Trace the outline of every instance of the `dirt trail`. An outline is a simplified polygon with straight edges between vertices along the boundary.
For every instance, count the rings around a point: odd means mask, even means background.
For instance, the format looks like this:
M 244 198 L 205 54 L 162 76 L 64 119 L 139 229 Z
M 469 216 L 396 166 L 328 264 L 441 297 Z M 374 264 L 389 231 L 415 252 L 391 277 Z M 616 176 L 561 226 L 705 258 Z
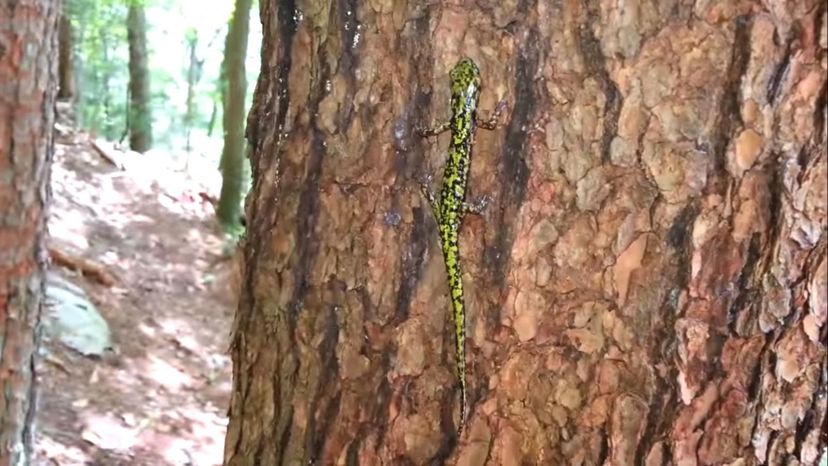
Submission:
M 93 150 L 87 135 L 72 132 L 58 136 L 52 176 L 53 202 L 50 213 L 50 248 L 100 263 L 116 280 L 110 288 L 70 270 L 52 265 L 53 272 L 83 288 L 109 325 L 115 350 L 99 358 L 85 357 L 52 339 L 45 339 L 38 369 L 40 395 L 36 426 L 36 465 L 221 465 L 232 368 L 227 352 L 234 302 L 230 284 L 231 264 L 224 250 L 226 246 L 214 222 L 212 206 L 200 197 L 199 192 L 216 193 L 216 171 L 207 169 L 197 182 L 165 162 L 163 154 L 127 157 L 127 170 L 119 170 Z

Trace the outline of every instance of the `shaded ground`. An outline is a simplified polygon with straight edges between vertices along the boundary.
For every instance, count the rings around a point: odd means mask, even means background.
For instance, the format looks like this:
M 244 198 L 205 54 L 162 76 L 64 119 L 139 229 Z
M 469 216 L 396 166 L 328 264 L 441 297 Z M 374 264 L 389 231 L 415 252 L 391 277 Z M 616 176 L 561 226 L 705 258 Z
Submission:
M 92 149 L 87 135 L 71 133 L 58 136 L 52 178 L 53 202 L 50 221 L 50 247 L 99 263 L 115 278 L 115 285 L 107 287 L 68 269 L 52 266 L 60 276 L 84 289 L 110 326 L 114 349 L 100 358 L 85 357 L 52 339 L 44 339 L 42 357 L 38 368 L 40 391 L 36 448 L 38 465 L 221 465 L 232 366 L 226 353 L 235 298 L 230 285 L 231 262 L 223 251 L 226 245 L 213 220 L 213 207 L 199 196 L 199 192 L 217 193 L 215 170 L 206 165 L 200 175 L 187 175 L 164 161 L 170 158 L 157 154 L 127 158 L 127 168 L 121 172 Z

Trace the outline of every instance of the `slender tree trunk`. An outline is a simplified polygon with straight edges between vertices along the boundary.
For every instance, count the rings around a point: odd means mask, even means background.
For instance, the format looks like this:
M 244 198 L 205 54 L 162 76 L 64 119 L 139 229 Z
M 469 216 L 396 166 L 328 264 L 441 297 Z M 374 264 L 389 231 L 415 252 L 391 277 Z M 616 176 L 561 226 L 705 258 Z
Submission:
M 223 109 L 224 145 L 221 158 L 222 186 L 217 211 L 218 220 L 226 227 L 232 228 L 239 224 L 242 197 L 244 185 L 244 141 L 245 101 L 247 89 L 245 63 L 249 31 L 249 14 L 252 0 L 236 0 L 234 13 L 230 23 L 226 41 L 224 59 L 222 67 L 223 93 L 222 91 Z
M 142 153 L 148 151 L 152 146 L 151 94 L 146 35 L 146 22 L 143 3 L 138 0 L 132 0 L 129 5 L 127 23 L 129 50 L 129 70 L 130 74 L 129 91 L 130 95 L 129 104 L 129 140 L 131 149 Z
M 217 117 L 218 107 L 218 103 L 216 99 L 214 99 L 210 116 L 207 127 L 207 137 L 213 136 L 212 135 Z
M 74 97 L 76 91 L 74 53 L 74 36 L 70 19 L 68 13 L 64 12 L 60 17 L 59 34 L 59 77 L 58 98 L 63 99 L 70 99 Z
M 248 231 L 243 247 L 243 276 L 233 344 L 234 386 L 225 451 L 226 465 L 360 464 L 561 465 L 815 465 L 826 444 L 826 165 L 826 6 L 822 1 L 668 2 L 517 1 L 415 2 L 261 0 L 264 37 L 262 68 L 247 126 L 254 183 L 247 205 Z M 472 413 L 461 436 L 456 436 L 458 397 L 447 286 L 434 218 L 418 187 L 420 178 L 441 171 L 450 137 L 419 139 L 414 126 L 450 117 L 448 72 L 462 55 L 472 57 L 482 69 L 481 117 L 487 116 L 502 97 L 510 107 L 499 130 L 476 132 L 470 176 L 470 201 L 487 194 L 494 198 L 482 216 L 466 216 L 460 239 L 468 317 L 466 345 Z
M 32 449 L 33 417 L 36 404 L 34 362 L 38 345 L 38 332 L 46 257 L 44 248 L 46 207 L 49 201 L 48 181 L 53 139 L 54 105 L 57 85 L 58 61 L 58 21 L 62 2 L 43 0 L 0 0 L 0 123 L 0 383 L 4 389 L 0 393 L 0 465 L 28 465 Z
M 187 44 L 189 55 L 189 65 L 187 73 L 187 86 L 186 109 L 184 120 L 186 135 L 186 141 L 185 149 L 188 154 L 192 151 L 191 140 L 191 135 L 196 115 L 195 88 L 200 79 L 203 61 L 198 59 L 196 52 L 198 41 L 198 34 L 195 29 L 187 33 Z

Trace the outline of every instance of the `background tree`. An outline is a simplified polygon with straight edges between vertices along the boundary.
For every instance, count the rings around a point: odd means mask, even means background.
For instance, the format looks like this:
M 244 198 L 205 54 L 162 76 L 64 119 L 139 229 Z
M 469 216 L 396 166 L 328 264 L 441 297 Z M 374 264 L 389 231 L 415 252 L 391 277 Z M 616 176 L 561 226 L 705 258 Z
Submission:
M 9 465 L 28 464 L 32 448 L 32 419 L 35 407 L 33 364 L 38 345 L 36 327 L 40 318 L 46 256 L 44 244 L 45 230 L 45 208 L 49 201 L 48 178 L 53 139 L 54 103 L 57 85 L 58 43 L 58 21 L 62 2 L 46 0 L 0 0 L 0 129 L 0 336 L 3 340 L 0 355 L 0 382 L 4 387 L 0 395 L 0 464 Z
M 225 35 L 233 8 L 233 2 L 219 2 L 204 10 L 203 3 L 194 0 L 167 2 L 141 0 L 140 4 L 146 16 L 146 48 L 153 52 L 147 70 L 151 86 L 152 147 L 160 151 L 168 150 L 171 157 L 181 156 L 183 165 L 188 166 L 191 156 L 208 158 L 207 163 L 218 165 L 223 135 L 212 131 L 215 121 L 221 121 L 220 68 L 224 58 L 224 48 L 216 46 Z M 127 26 L 130 1 L 116 0 L 68 0 L 66 11 L 73 25 L 76 56 L 77 107 L 75 112 L 80 127 L 96 136 L 112 141 L 124 141 L 129 134 L 128 122 L 130 71 Z M 258 71 L 258 50 L 248 52 L 246 70 L 252 75 Z M 257 23 L 250 25 L 250 40 L 259 41 L 260 31 Z M 162 106 L 153 105 L 159 98 L 166 103 Z M 248 183 L 247 171 L 244 185 Z
M 192 150 L 191 141 L 191 134 L 196 115 L 195 94 L 195 87 L 200 79 L 202 67 L 204 60 L 198 58 L 196 51 L 198 43 L 198 30 L 191 28 L 186 31 L 186 39 L 188 51 L 187 84 L 186 112 L 184 116 L 184 124 L 186 135 L 186 142 L 185 149 L 188 153 Z
M 127 12 L 126 4 L 122 1 L 110 0 L 101 1 L 81 0 L 67 0 L 64 10 L 72 24 L 77 53 L 75 64 L 77 79 L 76 114 L 79 125 L 93 133 L 114 141 L 123 134 L 127 119 L 128 93 L 128 49 L 125 17 Z
M 826 379 L 826 14 L 824 2 L 552 2 L 525 0 L 513 2 L 318 2 L 262 0 L 263 62 L 248 126 L 254 182 L 247 204 L 248 230 L 243 246 L 243 277 L 233 345 L 234 387 L 226 445 L 226 465 L 323 464 L 518 464 L 627 465 L 816 464 L 825 445 Z M 415 125 L 448 118 L 448 70 L 465 54 L 475 59 L 483 71 L 482 114 L 488 115 L 502 97 L 510 104 L 500 130 L 477 133 L 470 179 L 472 199 L 489 193 L 494 199 L 482 216 L 465 219 L 460 247 L 465 265 L 471 417 L 460 439 L 456 436 L 457 394 L 447 288 L 434 220 L 418 188 L 418 179 L 441 168 L 449 136 L 424 141 L 413 133 Z
M 76 88 L 75 81 L 74 52 L 74 36 L 70 17 L 67 12 L 63 12 L 60 17 L 59 34 L 59 75 L 58 98 L 67 99 L 74 97 Z
M 129 128 L 129 144 L 131 149 L 143 153 L 152 148 L 152 121 L 150 80 L 148 66 L 146 31 L 146 23 L 143 0 L 130 0 L 127 19 L 127 27 L 129 47 L 129 101 L 130 105 L 128 118 Z
M 247 90 L 245 62 L 249 32 L 249 13 L 252 0 L 236 0 L 234 12 L 230 24 L 226 40 L 224 60 L 222 66 L 222 88 L 224 143 L 220 165 L 222 176 L 222 186 L 216 214 L 221 224 L 231 230 L 238 227 L 239 223 L 242 197 L 245 185 L 244 160 L 245 162 L 244 139 L 245 101 Z

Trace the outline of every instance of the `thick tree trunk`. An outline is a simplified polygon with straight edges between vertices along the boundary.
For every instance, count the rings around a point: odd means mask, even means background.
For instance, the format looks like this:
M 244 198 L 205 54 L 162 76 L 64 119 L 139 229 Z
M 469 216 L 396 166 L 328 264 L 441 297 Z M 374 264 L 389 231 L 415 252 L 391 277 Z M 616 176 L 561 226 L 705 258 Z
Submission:
M 143 3 L 139 0 L 132 0 L 129 5 L 127 21 L 127 27 L 129 47 L 129 91 L 130 95 L 129 104 L 129 140 L 131 149 L 143 153 L 152 148 L 152 125 L 150 79 L 148 67 L 148 62 L 146 34 L 146 22 Z
M 769 465 L 816 464 L 825 445 L 826 377 L 826 14 L 824 2 L 605 2 L 487 1 L 453 3 L 261 0 L 264 35 L 262 69 L 247 127 L 255 182 L 247 205 L 248 234 L 243 246 L 243 278 L 233 346 L 234 386 L 225 456 L 226 465 L 351 464 Z M 487 116 L 501 97 L 509 101 L 509 113 L 498 131 L 477 133 L 470 176 L 471 197 L 494 196 L 482 217 L 466 216 L 459 243 L 465 271 L 471 416 L 461 436 L 455 436 L 458 401 L 447 285 L 434 219 L 418 188 L 419 178 L 441 170 L 449 136 L 424 141 L 413 132 L 415 125 L 449 117 L 449 69 L 465 54 L 479 63 L 483 82 L 480 113 Z
M 54 105 L 57 83 L 58 20 L 61 2 L 45 0 L 0 0 L 0 383 L 4 389 L 0 393 L 0 465 L 28 465 L 32 444 L 32 423 L 35 406 L 34 361 L 38 345 L 37 328 L 40 316 L 46 254 L 44 245 L 46 208 L 49 198 L 48 179 L 53 137 Z
M 224 59 L 222 67 L 223 90 L 222 94 L 223 108 L 224 145 L 221 158 L 222 186 L 217 211 L 218 220 L 226 227 L 231 228 L 239 225 L 241 202 L 244 185 L 244 142 L 245 102 L 247 87 L 245 65 L 249 32 L 249 21 L 251 0 L 236 0 L 234 13 L 230 23 L 226 41 Z
M 59 27 L 59 75 L 58 98 L 65 99 L 70 99 L 74 97 L 76 88 L 75 81 L 74 50 L 74 36 L 71 21 L 67 12 L 61 15 Z

